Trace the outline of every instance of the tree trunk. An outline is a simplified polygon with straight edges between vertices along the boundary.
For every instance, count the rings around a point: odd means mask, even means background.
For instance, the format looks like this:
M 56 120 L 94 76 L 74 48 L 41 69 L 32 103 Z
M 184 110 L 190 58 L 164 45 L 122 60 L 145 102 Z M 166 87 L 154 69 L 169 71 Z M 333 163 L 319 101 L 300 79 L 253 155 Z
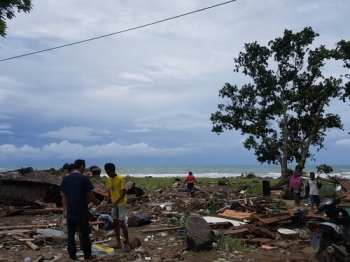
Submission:
M 283 158 L 281 165 L 281 176 L 280 180 L 276 185 L 271 188 L 274 190 L 279 189 L 283 186 L 285 185 L 289 185 L 289 181 L 292 174 L 288 172 L 287 160 Z

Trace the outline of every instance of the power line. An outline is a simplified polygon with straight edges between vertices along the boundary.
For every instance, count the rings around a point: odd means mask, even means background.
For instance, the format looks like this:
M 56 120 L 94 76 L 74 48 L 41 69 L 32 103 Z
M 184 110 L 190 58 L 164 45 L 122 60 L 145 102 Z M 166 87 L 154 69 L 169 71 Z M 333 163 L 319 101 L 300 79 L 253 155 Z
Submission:
M 92 38 L 71 43 L 58 46 L 41 50 L 24 54 L 7 58 L 1 59 L 0 58 L 0 62 L 1 62 L 18 58 L 32 55 L 49 51 L 66 47 L 83 43 L 115 35 L 135 30 L 153 25 L 178 18 L 196 13 L 210 9 L 223 5 L 236 1 L 237 0 L 231 0 L 229 1 L 228 1 L 211 6 L 200 9 L 186 13 L 168 18 L 154 22 L 131 28 L 108 34 Z

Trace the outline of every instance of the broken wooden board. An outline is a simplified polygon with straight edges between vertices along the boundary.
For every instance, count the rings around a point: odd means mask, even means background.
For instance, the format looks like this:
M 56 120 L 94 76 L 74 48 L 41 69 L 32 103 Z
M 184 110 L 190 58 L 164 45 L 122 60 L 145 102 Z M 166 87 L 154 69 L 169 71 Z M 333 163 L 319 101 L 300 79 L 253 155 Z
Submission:
M 270 190 L 270 194 L 273 195 L 282 195 L 282 190 Z
M 224 231 L 221 233 L 225 236 L 230 236 L 236 238 L 241 238 L 245 236 L 251 232 L 246 228 L 241 228 L 243 229 L 238 229 L 234 230 L 230 229 Z
M 277 215 L 269 217 L 264 217 L 254 216 L 263 224 L 270 224 L 285 220 L 291 219 L 291 215 L 289 214 L 279 214 L 281 215 Z
M 241 212 L 236 211 L 232 210 L 226 209 L 223 213 L 217 214 L 217 216 L 225 218 L 227 218 L 235 220 L 243 221 L 245 219 L 249 219 L 251 217 L 251 213 Z

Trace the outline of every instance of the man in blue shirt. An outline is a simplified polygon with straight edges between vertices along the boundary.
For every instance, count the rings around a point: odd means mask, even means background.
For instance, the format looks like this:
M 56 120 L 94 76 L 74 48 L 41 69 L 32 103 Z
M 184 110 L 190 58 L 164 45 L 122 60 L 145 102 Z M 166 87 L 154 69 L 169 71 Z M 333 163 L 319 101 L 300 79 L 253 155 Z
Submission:
M 94 188 L 87 176 L 83 175 L 85 168 L 85 160 L 79 159 L 74 162 L 75 170 L 70 174 L 64 178 L 61 184 L 62 202 L 64 215 L 67 219 L 68 241 L 68 249 L 69 257 L 74 260 L 77 260 L 76 254 L 77 250 L 75 240 L 75 234 L 78 229 L 81 235 L 84 258 L 86 260 L 91 258 L 91 243 L 89 235 L 89 220 L 88 199 L 98 205 L 101 203 L 92 192 L 93 188 Z

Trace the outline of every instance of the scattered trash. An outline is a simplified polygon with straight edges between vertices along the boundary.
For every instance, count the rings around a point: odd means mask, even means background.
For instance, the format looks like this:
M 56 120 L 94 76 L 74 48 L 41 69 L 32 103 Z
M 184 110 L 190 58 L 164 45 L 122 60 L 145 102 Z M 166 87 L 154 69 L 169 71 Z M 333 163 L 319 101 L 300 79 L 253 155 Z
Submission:
M 103 257 L 108 257 L 108 258 L 116 256 L 116 255 L 113 248 L 105 248 L 99 245 L 95 244 L 93 244 L 92 247 L 92 255 L 96 255 L 102 258 Z

